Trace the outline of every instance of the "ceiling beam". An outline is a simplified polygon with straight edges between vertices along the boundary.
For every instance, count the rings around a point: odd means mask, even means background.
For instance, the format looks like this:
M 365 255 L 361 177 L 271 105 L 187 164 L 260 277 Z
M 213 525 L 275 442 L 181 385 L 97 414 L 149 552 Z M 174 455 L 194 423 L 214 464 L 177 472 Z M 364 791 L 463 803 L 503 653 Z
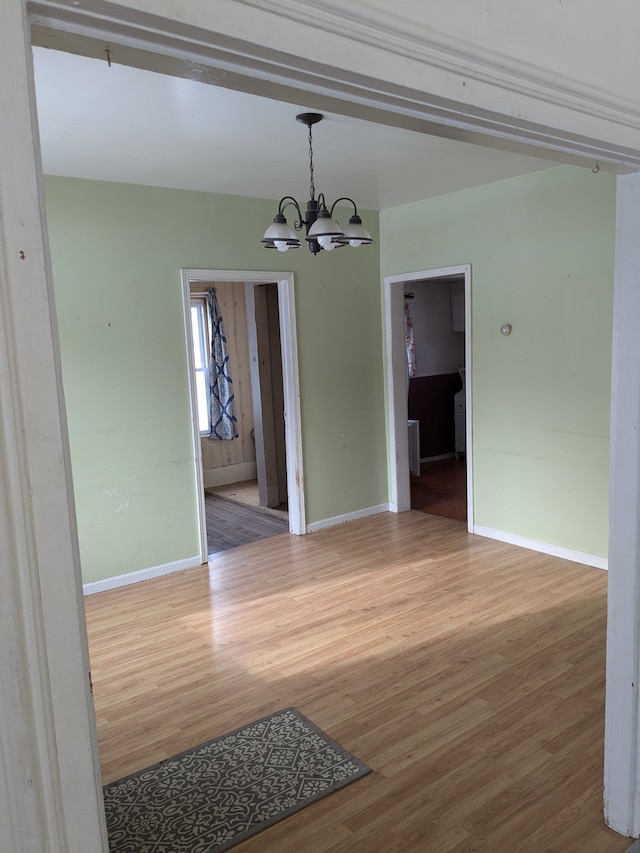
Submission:
M 640 170 L 640 151 L 547 127 L 357 73 L 190 25 L 173 22 L 157 16 L 99 0 L 79 7 L 68 1 L 34 0 L 28 4 L 33 45 L 106 60 L 119 64 L 198 81 L 290 103 L 303 103 L 310 109 L 333 113 L 459 141 L 582 166 L 598 166 L 604 170 L 622 173 Z

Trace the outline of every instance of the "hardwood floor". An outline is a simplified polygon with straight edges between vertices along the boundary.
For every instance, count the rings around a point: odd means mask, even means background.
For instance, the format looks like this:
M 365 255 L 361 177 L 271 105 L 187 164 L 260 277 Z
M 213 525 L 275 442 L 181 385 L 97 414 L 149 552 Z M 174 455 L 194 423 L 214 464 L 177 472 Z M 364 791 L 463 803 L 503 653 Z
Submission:
M 207 531 L 208 553 L 210 555 L 284 533 L 288 533 L 289 527 L 288 520 L 264 513 L 250 507 L 224 499 L 207 491 L 205 495 L 205 504 Z
M 106 783 L 287 705 L 293 705 L 374 770 L 371 774 L 236 847 L 239 853 L 387 853 L 411 851 L 434 853 L 623 853 L 631 842 L 606 828 L 602 815 L 604 659 L 607 573 L 468 534 L 459 522 L 413 512 L 374 516 L 301 537 L 287 534 L 214 555 L 207 566 L 87 597 L 86 606 L 103 779 Z
M 467 520 L 466 467 L 465 458 L 460 459 L 450 458 L 421 464 L 420 477 L 411 476 L 410 480 L 411 498 L 411 509 L 462 521 Z

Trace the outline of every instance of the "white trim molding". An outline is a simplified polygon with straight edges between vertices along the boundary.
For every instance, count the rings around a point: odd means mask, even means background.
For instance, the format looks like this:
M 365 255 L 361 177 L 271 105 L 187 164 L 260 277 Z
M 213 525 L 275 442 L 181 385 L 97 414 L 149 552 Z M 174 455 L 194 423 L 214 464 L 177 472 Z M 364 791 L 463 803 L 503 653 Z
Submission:
M 640 111 L 635 104 L 620 97 L 614 92 L 597 91 L 576 79 L 562 78 L 545 67 L 526 62 L 506 52 L 499 52 L 435 29 L 428 14 L 421 21 L 398 14 L 398 8 L 387 4 L 376 7 L 353 0 L 323 0 L 322 4 L 310 4 L 304 0 L 242 0 L 243 4 L 268 11 L 281 19 L 288 19 L 353 42 L 374 47 L 398 57 L 413 59 L 465 80 L 484 84 L 571 110 L 640 129 Z M 465 111 L 458 103 L 458 111 L 463 115 Z M 505 125 L 502 117 L 499 124 Z
M 475 525 L 472 532 L 478 535 L 510 544 L 520 547 L 600 569 L 607 570 L 608 566 L 607 558 L 582 552 L 508 533 L 479 525 Z
M 86 596 L 118 588 L 147 580 L 197 567 L 204 564 L 201 557 L 197 555 L 192 557 L 112 577 L 83 584 L 83 592 Z
M 640 174 L 618 177 L 616 213 L 615 276 L 614 290 L 610 482 L 609 566 L 604 789 L 604 818 L 611 828 L 626 836 L 637 838 L 640 834 L 640 444 L 638 425 L 640 421 L 640 336 L 637 329 L 640 310 Z
M 298 0 L 217 0 L 210 17 L 185 8 L 185 20 L 178 26 L 168 19 L 102 0 L 80 5 L 76 0 L 32 0 L 29 4 L 33 43 L 102 58 L 107 44 L 113 61 L 246 91 L 315 108 L 455 139 L 541 156 L 544 150 L 553 159 L 630 171 L 640 168 L 640 154 L 633 145 L 633 133 L 640 125 L 637 104 L 594 86 L 556 74 L 541 63 L 535 65 L 435 29 L 430 22 L 404 18 L 395 7 L 376 8 L 355 0 L 331 0 L 314 5 Z M 252 27 L 262 29 L 259 46 L 236 36 Z M 332 35 L 330 55 L 317 38 L 318 31 Z M 380 69 L 381 79 L 363 74 L 364 63 Z M 509 114 L 499 111 L 506 93 L 514 106 Z M 631 144 L 615 144 L 606 140 L 621 138 Z M 587 134 L 596 123 L 598 139 Z M 332 64 L 337 54 L 342 64 Z
M 252 285 L 277 283 L 281 345 L 285 423 L 285 434 L 289 528 L 290 532 L 299 535 L 306 533 L 306 512 L 305 505 L 300 394 L 294 276 L 293 272 L 270 271 L 182 269 L 182 277 L 185 293 L 191 283 L 220 281 L 237 282 Z M 190 340 L 190 328 L 187 322 L 186 327 L 187 340 Z
M 108 846 L 104 819 L 85 624 L 80 585 L 80 568 L 67 427 L 62 390 L 59 346 L 44 211 L 31 54 L 24 3 L 14 2 L 0 6 L 0 112 L 4 120 L 0 141 L 0 758 L 1 842 L 3 853 L 106 853 Z
M 224 466 L 219 468 L 204 470 L 203 475 L 205 489 L 213 488 L 220 486 L 244 481 L 257 479 L 257 465 L 255 461 L 247 462 Z
M 310 533 L 359 519 L 390 511 L 390 506 L 387 502 L 379 505 L 369 507 L 356 511 L 320 520 L 307 525 L 307 532 Z
M 407 423 L 407 373 L 404 334 L 404 287 L 419 282 L 427 284 L 431 280 L 454 275 L 464 275 L 465 311 L 465 347 L 466 463 L 467 530 L 473 532 L 474 517 L 473 498 L 473 410 L 472 387 L 472 315 L 471 264 L 463 264 L 444 268 L 428 269 L 400 274 L 384 276 L 383 285 L 383 311 L 385 359 L 387 450 L 389 473 L 389 505 L 392 512 L 400 512 L 410 509 L 411 504 Z
M 191 302 L 190 283 L 183 270 L 181 270 L 181 289 L 185 352 L 185 357 L 187 368 L 187 379 L 189 387 L 189 413 L 191 425 L 191 441 L 196 503 L 198 508 L 198 533 L 201 561 L 206 561 L 208 549 L 206 515 L 204 491 L 208 486 L 203 468 L 202 446 L 198 418 L 194 352 L 191 328 Z

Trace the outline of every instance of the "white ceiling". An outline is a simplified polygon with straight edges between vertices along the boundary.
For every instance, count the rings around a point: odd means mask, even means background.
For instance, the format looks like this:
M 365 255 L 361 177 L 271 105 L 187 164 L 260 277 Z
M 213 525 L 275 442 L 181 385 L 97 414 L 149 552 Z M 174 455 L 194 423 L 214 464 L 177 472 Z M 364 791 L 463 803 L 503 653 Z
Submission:
M 294 118 L 306 109 L 304 104 L 291 104 L 200 83 L 66 53 L 34 47 L 38 112 L 44 171 L 48 174 L 213 192 L 272 199 L 290 194 L 305 202 L 309 192 L 307 129 Z M 354 198 L 359 208 L 379 210 L 551 167 L 555 163 L 329 113 L 313 130 L 316 193 L 324 192 L 328 203 L 343 195 Z

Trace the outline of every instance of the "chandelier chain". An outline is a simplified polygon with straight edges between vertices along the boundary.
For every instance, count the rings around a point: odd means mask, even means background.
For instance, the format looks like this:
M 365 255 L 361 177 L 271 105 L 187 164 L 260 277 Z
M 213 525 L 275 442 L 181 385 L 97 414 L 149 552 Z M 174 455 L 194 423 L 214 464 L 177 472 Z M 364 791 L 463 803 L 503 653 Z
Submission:
M 309 153 L 309 160 L 310 182 L 310 199 L 314 200 L 315 198 L 314 169 L 313 162 L 312 133 L 311 124 L 309 124 L 308 129 Z

